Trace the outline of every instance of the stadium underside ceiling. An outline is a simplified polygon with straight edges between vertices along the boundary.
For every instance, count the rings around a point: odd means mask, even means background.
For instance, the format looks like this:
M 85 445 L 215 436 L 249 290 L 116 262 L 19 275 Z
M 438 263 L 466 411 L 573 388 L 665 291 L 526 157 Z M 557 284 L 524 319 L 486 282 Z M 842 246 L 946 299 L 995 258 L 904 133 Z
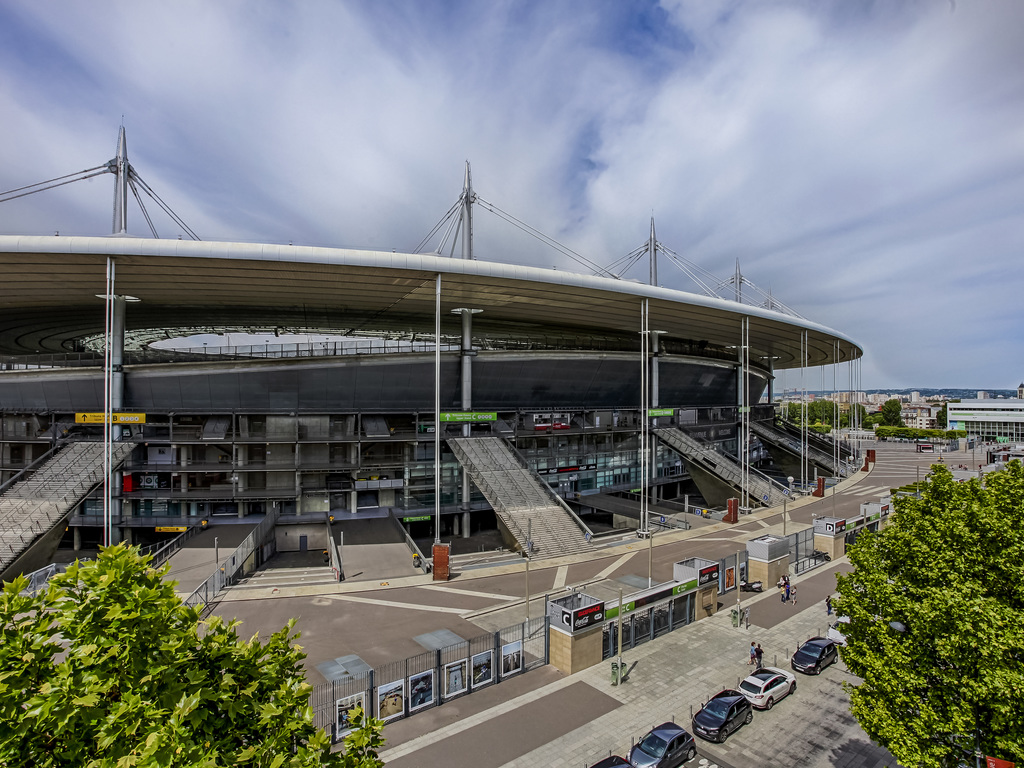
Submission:
M 422 255 L 283 246 L 113 238 L 26 237 L 0 236 L 0 354 L 13 355 L 81 350 L 83 339 L 103 334 L 107 255 L 117 264 L 114 293 L 139 299 L 126 306 L 126 327 L 129 337 L 146 342 L 198 332 L 334 333 L 358 337 L 379 335 L 424 341 L 434 338 L 436 276 L 440 273 L 442 335 L 458 337 L 462 319 L 451 311 L 460 307 L 483 310 L 473 318 L 473 339 L 491 337 L 515 343 L 541 340 L 569 346 L 638 349 L 642 299 L 650 299 L 649 329 L 658 331 L 667 348 L 677 341 L 736 354 L 741 341 L 741 317 L 750 317 L 751 364 L 778 369 L 800 367 L 802 334 L 806 332 L 809 367 L 860 358 L 862 350 L 845 336 L 810 321 L 736 303 L 637 283 L 557 271 Z

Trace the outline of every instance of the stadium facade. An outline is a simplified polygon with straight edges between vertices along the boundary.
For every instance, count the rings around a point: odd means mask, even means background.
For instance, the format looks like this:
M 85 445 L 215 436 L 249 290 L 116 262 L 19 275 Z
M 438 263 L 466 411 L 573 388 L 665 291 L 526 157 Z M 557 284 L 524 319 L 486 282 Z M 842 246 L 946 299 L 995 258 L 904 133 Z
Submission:
M 735 456 L 744 413 L 754 421 L 772 420 L 772 407 L 749 407 L 770 391 L 775 370 L 858 359 L 861 348 L 835 331 L 777 311 L 623 280 L 441 256 L 286 246 L 90 237 L 0 237 L 0 355 L 2 473 L 4 481 L 45 456 L 62 439 L 97 435 L 100 427 L 76 424 L 76 414 L 104 411 L 103 345 L 108 257 L 115 265 L 114 332 L 117 411 L 145 414 L 145 423 L 124 427 L 123 437 L 136 445 L 123 467 L 118 526 L 129 537 L 176 519 L 256 515 L 274 504 L 285 514 L 331 513 L 335 516 L 385 508 L 409 519 L 434 509 L 435 327 L 439 320 L 441 438 L 487 434 L 508 441 L 562 498 L 576 502 L 591 493 L 637 488 L 643 376 L 647 377 L 652 426 L 674 426 Z M 232 331 L 332 333 L 336 340 L 306 344 L 165 351 L 149 346 L 156 339 Z M 469 501 L 460 497 L 460 464 L 445 450 L 440 487 L 445 534 L 469 532 L 474 511 L 489 506 L 475 489 Z M 678 453 L 660 443 L 650 481 L 672 497 L 687 466 Z M 80 506 L 72 527 L 86 530 L 97 523 L 95 498 Z M 652 345 L 642 365 L 642 313 L 646 310 Z

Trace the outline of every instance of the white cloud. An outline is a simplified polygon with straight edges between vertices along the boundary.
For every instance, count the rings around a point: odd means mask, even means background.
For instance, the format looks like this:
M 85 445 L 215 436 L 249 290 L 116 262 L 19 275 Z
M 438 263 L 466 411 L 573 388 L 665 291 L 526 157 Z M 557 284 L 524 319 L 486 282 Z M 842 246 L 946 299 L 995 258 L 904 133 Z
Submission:
M 415 245 L 457 197 L 468 158 L 480 195 L 600 263 L 609 263 L 644 242 L 653 212 L 660 241 L 723 277 L 739 257 L 746 275 L 810 318 L 838 329 L 865 345 L 865 386 L 995 386 L 1022 377 L 1006 363 L 1021 357 L 1020 269 L 1024 173 L 1024 70 L 1020 45 L 1024 7 L 1014 2 L 905 4 L 666 2 L 662 6 L 588 2 L 468 4 L 334 3 L 253 4 L 8 3 L 0 13 L 8 44 L 0 47 L 0 139 L 6 149 L 0 187 L 6 189 L 104 162 L 112 156 L 117 125 L 124 114 L 133 165 L 157 191 L 203 237 L 404 249 Z M 0 231 L 105 233 L 109 228 L 112 180 L 108 177 L 0 206 Z M 566 260 L 480 211 L 477 229 L 478 256 L 573 269 Z M 662 266 L 662 283 L 690 289 L 685 279 Z M 171 223 L 156 217 L 162 236 L 176 236 Z M 1001 354 L 979 341 L 996 337 Z M 135 213 L 132 230 L 146 231 Z

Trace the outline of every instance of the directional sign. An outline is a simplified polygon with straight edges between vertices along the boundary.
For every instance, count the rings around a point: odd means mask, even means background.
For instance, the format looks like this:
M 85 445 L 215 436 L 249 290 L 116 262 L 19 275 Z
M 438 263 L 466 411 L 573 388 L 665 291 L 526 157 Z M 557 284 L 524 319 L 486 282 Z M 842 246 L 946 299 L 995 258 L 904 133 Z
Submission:
M 146 423 L 146 413 L 112 413 L 111 418 L 111 424 L 142 424 Z M 75 418 L 76 423 L 81 424 L 103 424 L 105 413 L 76 413 Z

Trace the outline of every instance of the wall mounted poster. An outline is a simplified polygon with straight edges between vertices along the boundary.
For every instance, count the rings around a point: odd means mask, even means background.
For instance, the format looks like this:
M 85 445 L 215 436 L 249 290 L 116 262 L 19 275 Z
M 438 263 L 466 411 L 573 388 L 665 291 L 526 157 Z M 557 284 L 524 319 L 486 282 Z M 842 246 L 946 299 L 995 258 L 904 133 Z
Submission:
M 522 641 L 516 641 L 502 646 L 502 677 L 508 676 L 522 671 Z
M 405 702 L 405 680 L 400 680 L 377 687 L 378 705 L 378 718 L 386 722 L 404 714 Z
M 472 685 L 474 688 L 486 685 L 493 681 L 493 651 L 488 651 L 476 654 L 472 658 Z
M 413 712 L 428 706 L 434 702 L 434 674 L 433 670 L 429 670 L 409 676 L 409 711 Z
M 468 663 L 468 658 L 444 665 L 444 697 L 449 698 L 459 694 L 467 690 L 468 686 L 468 677 L 467 673 Z
M 336 737 L 340 738 L 352 730 L 352 711 L 357 707 L 365 710 L 365 693 L 361 693 L 337 700 L 336 707 Z

